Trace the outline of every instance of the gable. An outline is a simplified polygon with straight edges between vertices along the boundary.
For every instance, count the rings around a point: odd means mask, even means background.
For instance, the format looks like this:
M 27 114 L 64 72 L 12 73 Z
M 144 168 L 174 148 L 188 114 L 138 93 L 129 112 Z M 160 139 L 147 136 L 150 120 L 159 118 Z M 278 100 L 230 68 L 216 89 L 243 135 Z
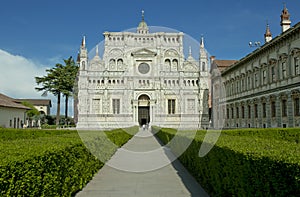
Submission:
M 183 70 L 186 71 L 193 71 L 197 72 L 198 71 L 197 67 L 193 64 L 192 63 L 188 63 L 184 65 Z
M 141 57 L 153 57 L 157 55 L 157 53 L 145 48 L 141 49 L 140 49 L 131 53 L 132 56 Z

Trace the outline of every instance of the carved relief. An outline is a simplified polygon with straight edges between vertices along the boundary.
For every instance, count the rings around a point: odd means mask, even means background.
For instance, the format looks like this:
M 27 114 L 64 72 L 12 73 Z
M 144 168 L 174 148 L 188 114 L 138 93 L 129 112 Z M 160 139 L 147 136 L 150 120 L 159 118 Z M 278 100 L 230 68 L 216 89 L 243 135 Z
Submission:
M 166 51 L 164 56 L 167 57 L 179 57 L 179 55 L 177 51 L 173 49 L 170 49 Z
M 122 57 L 123 55 L 123 51 L 121 49 L 115 48 L 116 49 L 112 49 L 109 53 L 109 56 L 112 57 Z
M 183 67 L 184 71 L 197 71 L 197 67 L 194 65 L 190 63 L 189 62 L 188 64 L 184 65 L 184 69 Z

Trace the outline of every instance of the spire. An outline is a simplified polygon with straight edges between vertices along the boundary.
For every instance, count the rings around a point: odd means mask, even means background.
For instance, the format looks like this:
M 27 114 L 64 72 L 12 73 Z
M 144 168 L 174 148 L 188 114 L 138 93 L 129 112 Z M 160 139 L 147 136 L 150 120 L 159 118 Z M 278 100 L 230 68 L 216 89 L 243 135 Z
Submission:
M 267 21 L 267 25 L 265 35 L 264 33 L 265 42 L 268 42 L 272 40 L 272 36 L 268 22 Z
M 99 61 L 101 61 L 101 59 L 99 55 L 99 47 L 97 43 L 95 51 L 95 55 L 91 61 L 92 65 L 94 63 L 98 64 Z
M 204 49 L 205 48 L 204 45 L 204 38 L 202 34 L 201 37 L 200 48 Z
M 204 41 L 204 37 L 205 36 L 201 35 L 200 48 L 199 60 L 199 64 L 201 71 L 201 72 L 205 72 L 208 71 L 208 62 L 209 64 L 208 58 L 208 54 L 205 48 Z
M 150 33 L 149 32 L 149 30 L 144 18 L 144 10 L 142 10 L 142 20 L 139 24 L 137 28 L 137 33 L 144 34 Z
M 83 35 L 80 49 L 80 53 L 82 55 L 80 56 L 85 55 L 87 56 L 86 41 L 86 37 L 84 36 Z
M 281 21 L 280 25 L 282 26 L 282 33 L 289 29 L 290 27 L 291 22 L 290 19 L 290 15 L 287 8 L 286 9 L 286 5 L 284 2 L 284 7 L 281 14 Z
M 187 61 L 192 62 L 196 61 L 195 60 L 192 55 L 192 48 L 193 47 L 189 46 L 189 52 L 188 56 Z
M 85 36 L 83 36 L 82 41 L 82 45 L 81 45 L 84 49 L 86 45 Z
M 207 54 L 205 48 L 204 41 L 204 37 L 205 36 L 201 35 L 200 48 L 200 54 L 199 58 L 201 59 L 202 58 L 207 59 Z
M 144 10 L 142 10 L 142 21 L 144 21 Z
M 100 56 L 99 55 L 98 43 L 96 46 L 96 56 Z

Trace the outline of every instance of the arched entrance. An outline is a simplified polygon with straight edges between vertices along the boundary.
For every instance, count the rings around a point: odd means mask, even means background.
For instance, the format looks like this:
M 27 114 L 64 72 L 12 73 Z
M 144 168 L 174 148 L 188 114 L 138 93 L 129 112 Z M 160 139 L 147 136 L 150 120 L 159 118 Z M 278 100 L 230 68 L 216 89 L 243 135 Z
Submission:
M 138 121 L 141 126 L 149 123 L 150 121 L 150 97 L 144 94 L 140 96 L 139 95 L 138 102 Z

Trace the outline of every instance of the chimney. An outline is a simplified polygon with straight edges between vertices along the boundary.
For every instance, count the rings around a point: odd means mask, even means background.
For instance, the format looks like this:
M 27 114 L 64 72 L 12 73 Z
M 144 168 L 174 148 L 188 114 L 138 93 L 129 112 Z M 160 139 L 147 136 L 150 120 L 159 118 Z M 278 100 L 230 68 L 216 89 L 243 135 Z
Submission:
M 268 23 L 267 26 L 266 31 L 264 35 L 265 41 L 265 43 L 270 42 L 272 40 L 272 36 L 269 25 Z
M 286 31 L 290 28 L 291 21 L 290 20 L 290 15 L 287 8 L 286 9 L 286 5 L 284 5 L 284 9 L 282 11 L 281 18 L 281 22 L 280 24 L 282 28 L 282 33 Z

